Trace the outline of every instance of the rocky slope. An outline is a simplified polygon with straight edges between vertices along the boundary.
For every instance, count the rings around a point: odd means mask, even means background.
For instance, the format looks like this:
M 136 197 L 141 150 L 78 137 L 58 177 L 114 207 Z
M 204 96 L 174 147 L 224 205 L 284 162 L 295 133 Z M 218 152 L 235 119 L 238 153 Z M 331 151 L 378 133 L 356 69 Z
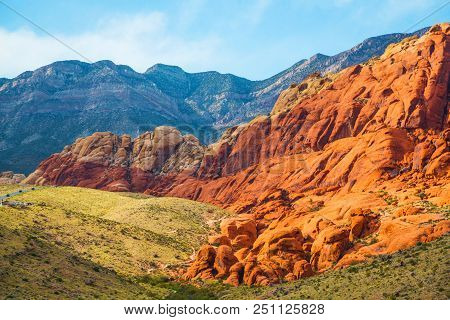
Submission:
M 186 278 L 225 278 L 229 284 L 266 284 L 305 277 L 330 269 L 349 265 L 375 255 L 393 252 L 437 238 L 450 230 L 448 212 L 450 185 L 449 116 L 450 24 L 433 26 L 422 38 L 411 37 L 387 48 L 383 55 L 368 62 L 347 68 L 334 75 L 322 77 L 315 75 L 283 92 L 270 115 L 257 117 L 249 123 L 228 129 L 217 143 L 204 148 L 191 136 L 182 136 L 177 130 L 164 127 L 134 139 L 102 132 L 83 139 L 43 162 L 26 181 L 30 183 L 86 186 L 110 190 L 134 190 L 156 195 L 169 195 L 214 203 L 240 213 L 237 217 L 223 221 L 220 233 L 210 238 L 210 244 L 201 248 L 195 260 L 185 274 Z
M 136 72 L 127 66 L 117 65 L 109 61 L 102 61 L 91 64 L 75 61 L 57 62 L 30 72 L 26 72 L 13 79 L 0 79 L 0 170 L 29 173 L 44 159 L 78 138 L 100 131 L 108 131 L 118 134 L 128 134 L 135 137 L 160 125 L 174 126 L 184 133 L 193 133 L 204 143 L 215 141 L 223 129 L 248 120 L 259 114 L 268 114 L 279 93 L 293 82 L 300 82 L 306 75 L 316 71 L 336 71 L 353 64 L 362 62 L 373 56 L 381 54 L 388 44 L 404 38 L 409 34 L 392 34 L 369 39 L 349 50 L 334 56 L 317 55 L 308 60 L 303 60 L 286 70 L 264 81 L 252 81 L 229 74 L 222 74 L 215 72 L 187 73 L 180 68 L 158 64 L 143 73 Z
M 17 174 L 10 171 L 6 171 L 8 172 L 0 172 L 0 185 L 3 184 L 17 184 L 19 183 L 26 178 L 26 176 L 22 174 Z
M 108 132 L 96 133 L 91 136 L 79 139 L 72 145 L 67 147 L 60 153 L 54 155 L 42 162 L 38 169 L 29 176 L 25 182 L 39 184 L 73 185 L 77 186 L 103 189 L 113 191 L 144 191 L 159 176 L 167 174 L 179 174 L 185 172 L 193 172 L 200 164 L 206 148 L 199 143 L 198 139 L 191 135 L 182 136 L 177 129 L 170 127 L 158 127 L 152 132 L 147 132 L 133 140 L 129 135 L 118 136 Z

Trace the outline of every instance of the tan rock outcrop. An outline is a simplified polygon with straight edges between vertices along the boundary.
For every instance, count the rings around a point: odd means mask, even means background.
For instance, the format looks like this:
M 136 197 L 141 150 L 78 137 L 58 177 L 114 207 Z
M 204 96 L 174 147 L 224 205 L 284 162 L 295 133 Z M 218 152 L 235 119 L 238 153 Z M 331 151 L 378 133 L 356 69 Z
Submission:
M 233 250 L 230 246 L 224 245 L 220 245 L 222 246 L 219 246 L 216 252 L 216 256 L 215 261 L 213 266 L 216 271 L 217 271 L 216 278 L 221 278 L 229 274 L 230 267 L 237 263 L 238 263 L 238 259 L 234 256 L 233 251 Z
M 186 272 L 184 276 L 188 280 L 197 278 L 208 279 L 213 279 L 215 275 L 212 269 L 212 267 L 215 261 L 216 256 L 216 252 L 213 247 L 208 245 L 203 245 L 200 249 L 197 254 L 194 262 L 190 266 Z
M 0 172 L 0 184 L 18 184 L 25 180 L 26 176 L 22 174 L 13 173 L 12 171 L 7 171 L 5 172 Z

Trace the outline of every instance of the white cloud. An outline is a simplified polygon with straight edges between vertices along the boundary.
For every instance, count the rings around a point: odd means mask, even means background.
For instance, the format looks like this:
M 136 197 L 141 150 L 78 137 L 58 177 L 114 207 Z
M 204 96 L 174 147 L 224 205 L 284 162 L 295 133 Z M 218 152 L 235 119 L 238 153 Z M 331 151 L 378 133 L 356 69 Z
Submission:
M 59 39 L 73 48 L 92 61 L 107 59 L 120 64 L 126 64 L 141 72 L 157 62 L 180 65 L 195 70 L 202 70 L 208 67 L 210 61 L 219 57 L 223 50 L 221 50 L 222 42 L 219 37 L 212 35 L 206 35 L 199 39 L 188 40 L 169 32 L 167 17 L 161 12 L 152 12 L 147 14 L 114 16 L 100 21 L 97 28 L 92 31 L 73 36 L 61 35 L 54 35 Z M 28 29 L 21 29 L 13 31 L 8 31 L 0 28 L 0 77 L 13 77 L 27 70 L 32 70 L 55 61 L 72 59 L 83 60 L 82 58 L 47 35 L 38 34 Z

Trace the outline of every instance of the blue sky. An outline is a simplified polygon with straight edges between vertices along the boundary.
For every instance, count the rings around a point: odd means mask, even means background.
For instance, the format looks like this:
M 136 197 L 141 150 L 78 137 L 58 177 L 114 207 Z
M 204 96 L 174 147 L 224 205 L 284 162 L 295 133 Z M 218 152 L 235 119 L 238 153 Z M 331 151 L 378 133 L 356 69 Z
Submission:
M 382 34 L 407 31 L 412 26 L 411 31 L 436 23 L 450 20 L 450 4 L 422 22 L 414 25 L 448 0 L 324 0 L 320 1 L 304 0 L 187 0 L 183 1 L 143 0 L 81 0 L 75 1 L 37 0 L 0 0 L 81 53 L 91 61 L 107 59 L 119 64 L 126 64 L 141 72 L 156 63 L 178 65 L 190 72 L 214 70 L 224 73 L 231 73 L 254 80 L 266 78 L 317 52 L 330 55 L 346 50 L 368 37 Z M 31 70 L 58 60 L 83 59 L 5 7 L 0 4 L 0 77 L 13 77 L 27 70 Z

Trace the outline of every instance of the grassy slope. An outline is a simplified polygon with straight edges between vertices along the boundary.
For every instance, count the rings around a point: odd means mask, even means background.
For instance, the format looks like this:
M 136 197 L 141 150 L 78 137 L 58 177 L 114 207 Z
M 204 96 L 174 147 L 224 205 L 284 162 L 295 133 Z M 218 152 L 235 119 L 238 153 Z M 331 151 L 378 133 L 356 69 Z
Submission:
M 13 185 L 7 184 L 9 185 L 0 185 L 0 196 L 6 195 L 6 194 L 14 192 L 21 190 L 27 189 L 22 186 L 18 185 Z
M 419 245 L 410 249 L 390 255 L 379 256 L 368 262 L 351 266 L 346 269 L 327 272 L 321 275 L 271 287 L 242 287 L 222 290 L 219 295 L 221 299 L 450 299 L 450 290 L 449 286 L 450 280 L 450 236 L 447 235 L 433 242 Z
M 172 287 L 161 281 L 161 285 L 156 286 L 155 280 L 147 275 L 159 267 L 171 267 L 183 262 L 204 242 L 211 224 L 216 225 L 218 220 L 229 213 L 215 207 L 187 200 L 172 198 L 151 198 L 129 194 L 120 194 L 88 189 L 66 187 L 62 188 L 46 188 L 16 196 L 11 200 L 34 203 L 26 208 L 0 207 L 0 298 L 162 298 L 173 293 Z M 190 286 L 178 290 L 190 290 Z

